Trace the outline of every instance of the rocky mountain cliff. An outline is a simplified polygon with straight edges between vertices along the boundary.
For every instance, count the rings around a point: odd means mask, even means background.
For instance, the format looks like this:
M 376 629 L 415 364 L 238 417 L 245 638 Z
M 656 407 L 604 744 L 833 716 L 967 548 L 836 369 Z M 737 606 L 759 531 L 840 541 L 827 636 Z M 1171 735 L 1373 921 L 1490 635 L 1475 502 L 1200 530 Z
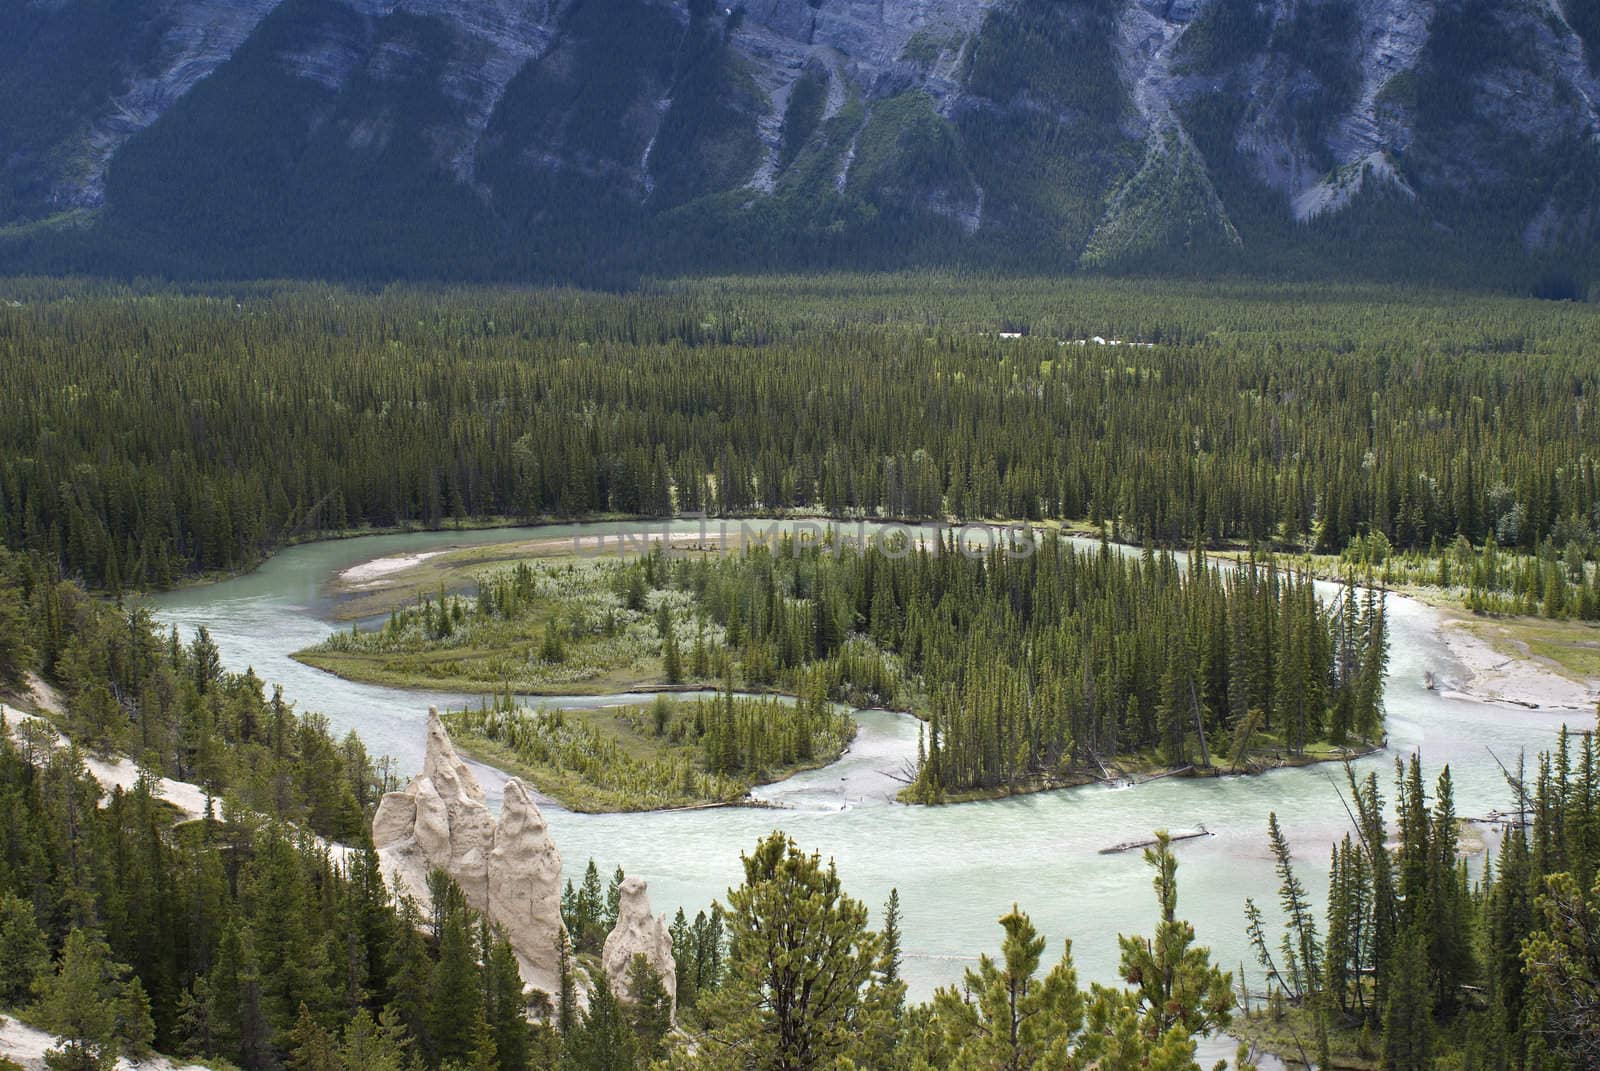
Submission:
M 971 260 L 1049 268 L 1329 254 L 1333 262 L 1373 243 L 1557 257 L 1589 253 L 1596 229 L 1600 6 L 1592 0 L 740 0 L 103 0 L 15 0 L 0 15 L 0 257 L 84 267 L 108 258 L 190 272 L 563 275 L 587 271 Z

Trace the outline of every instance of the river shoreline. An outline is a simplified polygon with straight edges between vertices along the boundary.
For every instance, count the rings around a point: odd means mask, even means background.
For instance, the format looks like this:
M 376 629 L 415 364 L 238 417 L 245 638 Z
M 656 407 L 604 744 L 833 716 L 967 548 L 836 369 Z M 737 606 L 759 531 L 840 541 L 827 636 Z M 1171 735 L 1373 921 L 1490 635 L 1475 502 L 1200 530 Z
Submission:
M 1438 635 L 1466 673 L 1466 679 L 1442 690 L 1442 694 L 1488 703 L 1506 704 L 1533 710 L 1594 711 L 1600 681 L 1579 682 L 1548 660 L 1538 657 L 1494 618 L 1481 618 L 1430 603 L 1439 615 Z

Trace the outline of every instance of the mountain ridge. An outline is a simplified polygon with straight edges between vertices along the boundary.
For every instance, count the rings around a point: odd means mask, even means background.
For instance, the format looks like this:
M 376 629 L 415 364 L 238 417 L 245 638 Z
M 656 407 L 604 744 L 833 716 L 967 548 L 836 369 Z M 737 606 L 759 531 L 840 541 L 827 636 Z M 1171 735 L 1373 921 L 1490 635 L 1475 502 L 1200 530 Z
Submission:
M 973 262 L 1050 269 L 1352 260 L 1375 234 L 1391 251 L 1575 264 L 1584 277 L 1595 245 L 1600 85 L 1587 33 L 1600 39 L 1600 20 L 1579 0 L 762 0 L 727 6 L 703 0 L 229 0 L 32 0 L 10 10 L 0 110 L 0 264 L 69 268 L 104 262 L 183 272 L 564 276 L 588 271 Z

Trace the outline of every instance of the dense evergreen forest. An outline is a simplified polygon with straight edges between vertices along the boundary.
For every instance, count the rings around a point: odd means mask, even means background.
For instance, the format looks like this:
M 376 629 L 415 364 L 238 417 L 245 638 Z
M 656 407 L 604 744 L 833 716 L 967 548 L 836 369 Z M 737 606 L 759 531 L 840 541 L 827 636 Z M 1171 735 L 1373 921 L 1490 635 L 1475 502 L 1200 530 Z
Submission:
M 60 694 L 60 710 L 52 715 L 55 724 L 74 744 L 102 753 L 126 753 L 151 775 L 199 784 L 215 801 L 217 813 L 253 813 L 283 817 L 319 834 L 339 838 L 360 837 L 382 792 L 394 786 L 387 758 L 374 761 L 354 732 L 336 739 L 321 714 L 298 714 L 279 688 L 268 690 L 252 672 L 224 672 L 218 648 L 203 629 L 188 643 L 154 628 L 147 610 L 102 603 L 59 575 L 53 562 L 40 556 L 0 552 L 0 696 L 26 692 L 35 679 Z M 43 749 L 50 743 L 23 725 L 19 730 Z
M 663 672 L 724 685 L 779 686 L 807 697 L 892 701 L 928 715 L 916 798 L 1010 791 L 1118 753 L 1235 766 L 1263 739 L 1285 750 L 1379 738 L 1386 641 L 1381 602 L 1351 586 L 1330 606 L 1260 549 L 1317 550 L 1363 570 L 1446 570 L 1490 607 L 1592 617 L 1599 480 L 1593 413 L 1600 344 L 1591 309 L 1427 293 L 905 277 L 663 284 L 630 295 L 509 291 L 352 291 L 300 284 L 160 292 L 43 281 L 6 282 L 0 298 L 0 695 L 21 697 L 36 680 L 61 696 L 47 716 L 69 745 L 31 721 L 0 731 L 0 1004 L 63 1038 L 55 1066 L 88 1069 L 153 1048 L 258 1071 L 735 1069 L 745 1071 L 1197 1068 L 1193 1037 L 1237 1026 L 1323 1057 L 1345 1052 L 1392 1069 L 1578 1070 L 1600 1064 L 1600 763 L 1593 734 L 1568 735 L 1531 775 L 1507 775 L 1520 814 L 1476 884 L 1462 864 L 1448 769 L 1429 792 L 1418 759 L 1398 771 L 1395 829 L 1375 778 L 1346 784 L 1353 834 L 1335 849 L 1326 918 L 1319 921 L 1274 821 L 1284 928 L 1250 904 L 1247 923 L 1273 994 L 1264 1015 L 1235 1023 L 1233 985 L 1179 914 L 1177 863 L 1164 837 L 1148 853 L 1156 895 L 1151 936 L 1122 938 L 1121 986 L 1080 986 L 1067 948 L 1054 958 L 1020 907 L 1001 918 L 1000 951 L 922 1006 L 905 1000 L 894 899 L 877 922 L 830 864 L 776 834 L 744 857 L 744 881 L 708 912 L 674 923 L 680 1035 L 655 1000 L 620 1003 L 592 962 L 610 908 L 596 870 L 566 898 L 565 984 L 529 1007 L 509 945 L 438 875 L 429 909 L 391 898 L 366 833 L 389 769 L 251 673 L 228 673 L 204 631 L 185 644 L 115 596 L 252 564 L 292 540 L 364 528 L 678 511 L 1089 520 L 1105 539 L 1086 551 L 1049 538 L 1030 556 L 805 548 L 625 563 L 619 597 L 670 594 L 685 611 L 657 635 Z M 714 775 L 744 777 L 814 737 L 750 705 L 680 718 Z M 108 794 L 86 768 L 84 748 L 131 754 L 148 776 Z M 181 822 L 154 792 L 160 775 L 202 785 L 207 813 Z M 1232 542 L 1249 545 L 1237 566 L 1180 565 L 1160 548 Z M 492 589 L 484 603 L 451 604 L 449 628 L 506 613 Z M 395 622 L 444 640 L 445 598 Z
M 1342 575 L 1350 571 L 1379 580 L 1383 585 L 1435 589 L 1456 595 L 1464 606 L 1477 612 L 1587 621 L 1600 620 L 1600 572 L 1591 566 L 1592 541 L 1585 533 L 1566 530 L 1557 534 L 1570 536 L 1561 544 L 1554 535 L 1530 551 L 1518 545 L 1523 510 L 1518 505 L 1501 516 L 1498 532 L 1488 532 L 1483 543 L 1476 546 L 1460 535 L 1448 545 L 1396 551 L 1381 531 L 1355 536 L 1338 556 L 1299 558 L 1310 569 Z
M 1090 519 L 1122 538 L 1168 544 L 1254 540 L 1338 552 L 1356 535 L 1379 530 L 1397 548 L 1424 548 L 1514 531 L 1516 547 L 1592 558 L 1600 490 L 1592 403 L 1600 373 L 1595 310 L 1581 306 L 1381 289 L 903 276 L 670 283 L 626 295 L 498 290 L 356 292 L 301 284 L 256 284 L 181 293 L 44 281 L 9 281 L 0 310 L 0 530 L 7 546 L 35 550 L 95 588 L 160 587 L 201 571 L 241 569 L 289 540 L 355 528 L 698 510 L 724 514 L 808 510 L 840 515 Z
M 1346 778 L 1353 829 L 1333 850 L 1325 919 L 1321 927 L 1274 816 L 1267 832 L 1278 862 L 1284 928 L 1276 936 L 1256 905 L 1249 903 L 1250 935 L 1268 979 L 1270 1009 L 1246 1034 L 1278 1034 L 1277 1045 L 1333 1067 L 1332 1058 L 1374 1060 L 1387 1071 L 1577 1068 L 1600 1067 L 1600 802 L 1600 756 L 1593 732 L 1563 733 L 1554 752 L 1539 756 L 1536 772 L 1506 771 L 1517 801 L 1481 881 L 1472 883 L 1458 851 L 1462 834 L 1447 766 L 1429 793 L 1418 756 L 1395 763 L 1394 828 L 1376 775 Z

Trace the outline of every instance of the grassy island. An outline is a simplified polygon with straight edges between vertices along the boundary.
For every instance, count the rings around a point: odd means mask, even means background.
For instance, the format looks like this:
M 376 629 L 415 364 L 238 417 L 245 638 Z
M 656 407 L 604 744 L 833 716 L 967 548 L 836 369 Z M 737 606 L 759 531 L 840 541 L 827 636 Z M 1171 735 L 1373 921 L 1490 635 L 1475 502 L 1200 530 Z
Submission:
M 480 707 L 445 715 L 458 749 L 522 777 L 569 809 L 585 812 L 637 811 L 727 805 L 745 801 L 752 786 L 774 782 L 836 760 L 856 734 L 853 718 L 819 699 L 790 703 L 778 698 L 724 694 L 680 700 L 660 694 L 648 703 L 589 709 L 529 710 L 500 697 Z

